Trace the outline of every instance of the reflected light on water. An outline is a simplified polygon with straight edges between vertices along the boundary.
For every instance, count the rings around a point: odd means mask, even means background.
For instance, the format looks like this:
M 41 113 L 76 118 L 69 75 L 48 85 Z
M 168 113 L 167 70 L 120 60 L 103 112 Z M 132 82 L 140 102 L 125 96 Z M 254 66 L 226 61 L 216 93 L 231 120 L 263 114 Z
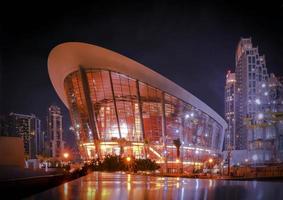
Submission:
M 234 181 L 207 179 L 196 179 L 167 177 L 165 178 L 152 177 L 128 174 L 114 173 L 95 172 L 88 175 L 35 195 L 30 198 L 35 200 L 48 199 L 93 199 L 97 200 L 104 199 L 110 199 L 114 200 L 125 199 L 132 199 L 136 200 L 143 199 L 225 199 L 273 199 L 283 199 L 283 182 L 239 181 Z M 121 184 L 117 184 L 118 181 Z
M 212 181 L 213 180 L 209 179 L 209 188 L 213 187 L 212 186 Z
M 257 181 L 253 181 L 253 188 L 256 188 L 257 184 Z
M 63 189 L 64 187 L 64 199 L 68 199 L 68 183 L 69 182 L 65 183 Z
M 94 186 L 93 182 L 87 182 L 87 199 L 93 199 L 95 196 L 95 184 Z
M 199 187 L 199 179 L 195 179 L 196 182 L 195 187 L 196 191 Z
M 181 199 L 183 200 L 184 198 L 184 187 L 182 187 L 181 192 Z
M 127 190 L 130 191 L 131 189 L 131 176 L 129 173 L 127 176 Z

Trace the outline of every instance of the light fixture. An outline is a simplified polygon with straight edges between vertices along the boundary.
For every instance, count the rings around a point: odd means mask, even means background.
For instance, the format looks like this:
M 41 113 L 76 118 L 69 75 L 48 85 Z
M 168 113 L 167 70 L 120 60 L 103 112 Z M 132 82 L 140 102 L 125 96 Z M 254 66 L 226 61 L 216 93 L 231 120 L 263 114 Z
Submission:
M 257 116 L 259 120 L 262 120 L 264 117 L 263 113 L 259 113 L 258 116 Z
M 69 152 L 68 154 L 67 152 L 63 154 L 63 156 L 66 160 L 69 156 Z
M 260 99 L 257 98 L 255 101 L 256 104 L 260 105 L 261 103 Z
M 255 162 L 258 158 L 258 157 L 255 153 L 252 157 L 252 158 Z

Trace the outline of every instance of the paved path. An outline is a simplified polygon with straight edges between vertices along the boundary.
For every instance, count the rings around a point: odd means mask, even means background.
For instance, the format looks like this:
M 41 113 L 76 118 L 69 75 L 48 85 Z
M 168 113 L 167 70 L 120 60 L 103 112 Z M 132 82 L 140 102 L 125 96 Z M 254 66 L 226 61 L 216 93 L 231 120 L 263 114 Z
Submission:
M 134 200 L 145 199 L 151 200 L 156 199 L 228 199 L 271 199 L 269 200 L 283 199 L 283 182 L 239 181 L 218 180 L 202 179 L 193 179 L 169 177 L 157 177 L 136 175 L 121 173 L 107 173 L 95 172 L 88 175 L 35 195 L 28 198 L 29 199 L 67 199 L 93 199 L 97 200 L 102 199 L 111 199 L 115 200 L 134 199 Z

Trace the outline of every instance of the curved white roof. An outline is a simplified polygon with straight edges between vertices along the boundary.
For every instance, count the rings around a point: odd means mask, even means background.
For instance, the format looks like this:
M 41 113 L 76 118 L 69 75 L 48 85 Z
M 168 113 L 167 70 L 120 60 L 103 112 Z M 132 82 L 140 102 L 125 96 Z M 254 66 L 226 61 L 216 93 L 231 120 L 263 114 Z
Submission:
M 136 79 L 162 90 L 172 95 L 181 99 L 206 113 L 217 121 L 226 129 L 227 125 L 224 119 L 220 116 L 212 109 L 189 92 L 163 76 L 139 63 L 131 59 L 114 52 L 101 47 L 89 44 L 77 42 L 68 42 L 59 45 L 52 49 L 48 58 L 48 70 L 51 81 L 57 93 L 66 106 L 68 107 L 67 100 L 64 89 L 64 80 L 67 75 L 78 70 L 80 66 L 88 68 L 96 68 L 116 71 L 127 75 L 132 78 Z

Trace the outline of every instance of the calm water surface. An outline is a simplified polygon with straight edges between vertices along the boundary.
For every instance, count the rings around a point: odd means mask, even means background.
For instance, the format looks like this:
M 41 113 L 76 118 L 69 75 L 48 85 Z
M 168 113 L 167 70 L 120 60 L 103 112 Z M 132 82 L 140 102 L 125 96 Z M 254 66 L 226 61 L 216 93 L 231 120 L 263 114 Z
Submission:
M 146 199 L 150 200 L 157 199 L 228 199 L 252 199 L 268 199 L 272 200 L 279 199 L 283 200 L 283 182 L 242 181 L 228 181 L 204 179 L 170 178 L 172 177 L 155 177 L 117 173 L 105 173 L 95 172 L 86 176 L 67 183 L 27 198 L 28 199 L 62 199 L 66 200 L 73 199 L 93 199 L 97 200 L 104 199 L 109 199 L 113 200 L 122 199 L 135 199 L 133 200 Z

